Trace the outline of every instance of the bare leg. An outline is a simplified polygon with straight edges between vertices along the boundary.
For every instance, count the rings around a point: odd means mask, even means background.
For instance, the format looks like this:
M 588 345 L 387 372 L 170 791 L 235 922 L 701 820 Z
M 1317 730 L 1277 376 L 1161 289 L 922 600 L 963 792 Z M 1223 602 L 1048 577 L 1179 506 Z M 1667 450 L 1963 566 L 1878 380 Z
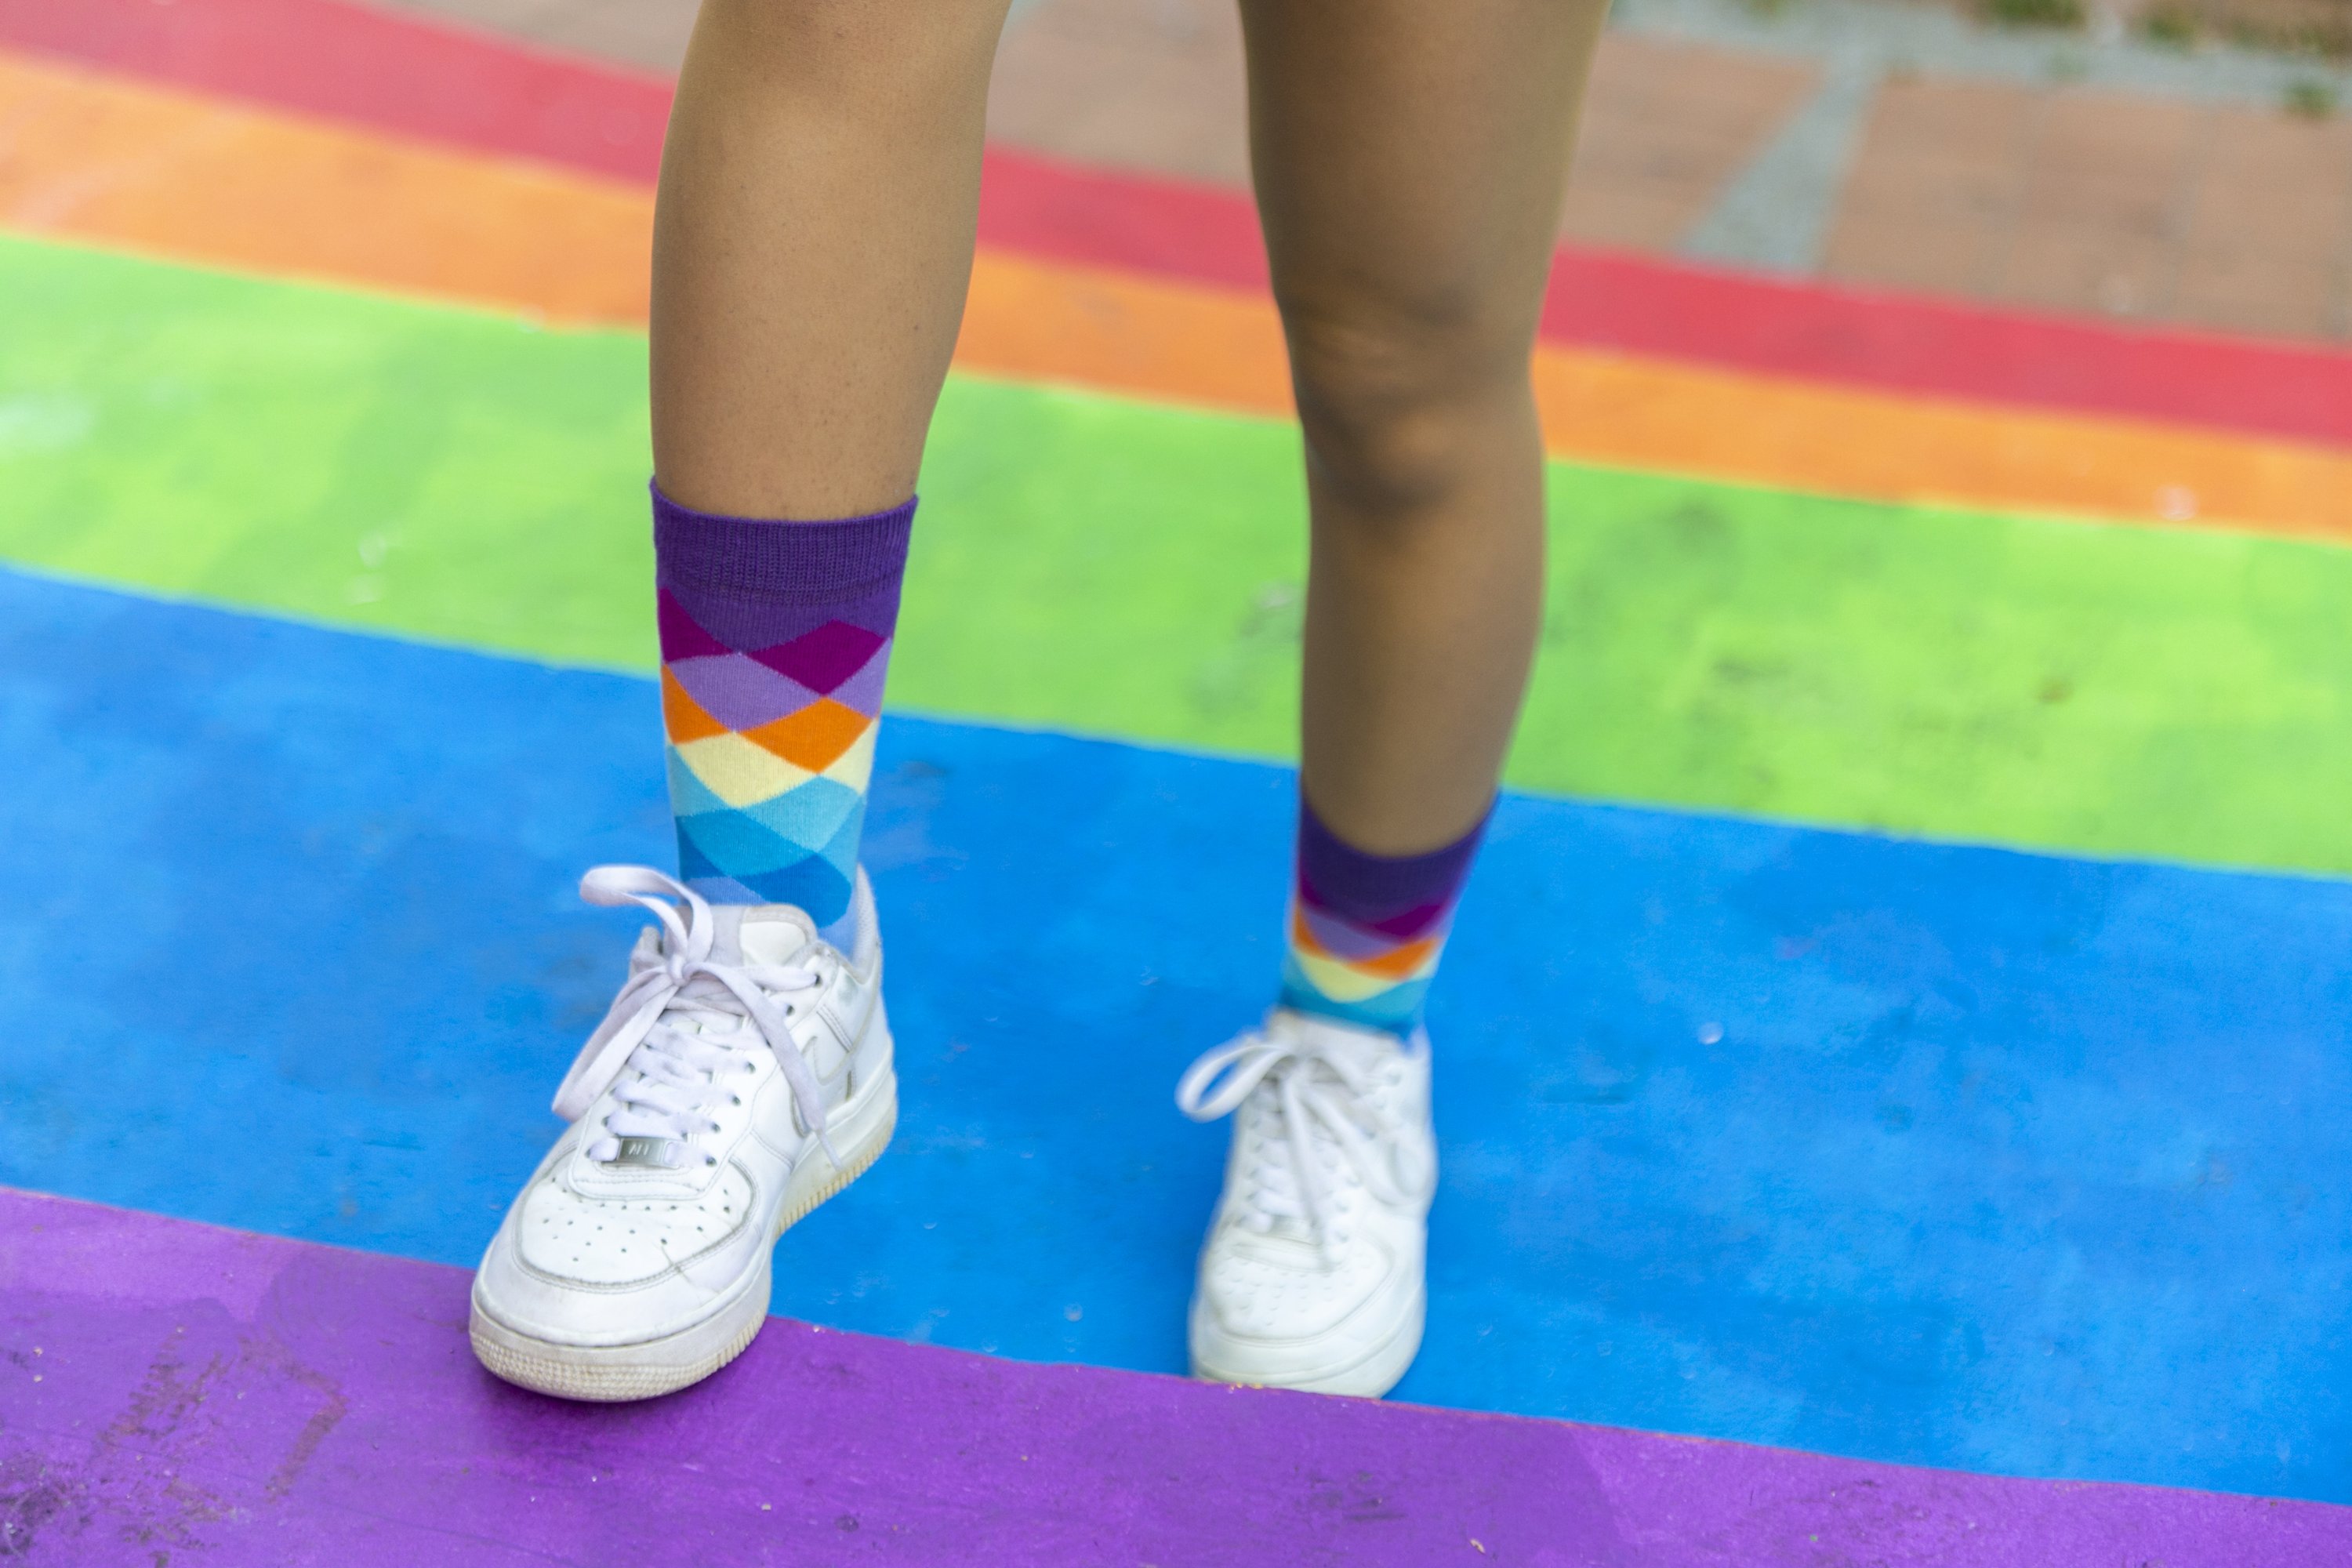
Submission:
M 1606 7 L 1596 0 L 1241 0 L 1250 54 L 1253 154 L 1258 192 L 1304 430 L 1313 525 L 1305 660 L 1303 784 L 1319 816 L 1356 847 L 1390 857 L 1418 853 L 1459 838 L 1487 807 L 1519 706 L 1539 620 L 1543 547 L 1542 449 L 1528 369 L 1586 72 Z
M 667 764 L 682 880 L 712 904 L 796 907 L 835 945 L 855 945 L 858 843 L 924 441 L 956 339 L 971 261 L 988 76 L 1007 0 L 704 0 L 673 113 L 656 207 L 652 324 L 655 551 Z
M 705 0 L 688 52 L 665 152 L 656 225 L 652 321 L 653 433 L 657 481 L 671 499 L 704 510 L 758 518 L 828 518 L 895 507 L 913 491 L 923 440 L 953 348 L 970 274 L 988 77 L 1008 0 Z
M 574 1129 L 499 1229 L 477 1277 L 468 1330 L 478 1358 L 497 1375 L 550 1394 L 598 1401 L 645 1399 L 703 1379 L 746 1347 L 765 1319 L 771 1238 L 878 1156 L 896 1115 L 896 1081 L 877 995 L 881 941 L 856 859 L 921 447 L 955 339 L 972 246 L 986 80 L 1005 0 L 707 0 L 697 25 L 666 148 L 656 227 L 653 320 L 655 614 L 678 877 L 645 868 L 599 868 L 583 885 L 591 900 L 658 912 L 669 963 L 705 964 L 693 990 L 662 989 L 631 1034 L 609 1026 L 567 1077 L 555 1103 Z M 810 950 L 812 936 L 837 959 L 803 968 L 791 1030 L 752 998 L 764 964 Z M 694 1291 L 669 1294 L 663 1224 L 637 1207 L 647 1179 L 667 1184 L 677 1247 L 698 1252 Z M 735 1200 L 750 1247 L 709 1246 L 696 1222 L 725 1180 L 747 1181 Z M 822 1082 L 808 1061 L 823 1050 L 857 1065 Z M 740 1009 L 742 1029 L 705 1033 L 713 1007 Z

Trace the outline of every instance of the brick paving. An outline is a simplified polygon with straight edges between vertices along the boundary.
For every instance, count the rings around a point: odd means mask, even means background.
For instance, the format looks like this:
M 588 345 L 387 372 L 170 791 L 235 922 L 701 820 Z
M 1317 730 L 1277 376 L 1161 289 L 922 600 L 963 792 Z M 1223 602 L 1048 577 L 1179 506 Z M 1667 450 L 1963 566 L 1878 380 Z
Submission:
M 553 48 L 672 74 L 681 63 L 698 0 L 376 0 L 386 8 L 419 12 L 519 37 Z
M 1580 243 L 1670 251 L 1698 224 L 1731 181 L 1817 86 L 1820 73 L 1813 66 L 1696 44 L 1655 39 L 1618 32 L 1605 35 L 1595 62 L 1562 224 L 1563 236 Z
M 991 105 L 991 136 L 1003 142 L 1086 162 L 1240 186 L 1248 182 L 1242 34 L 1234 7 L 1222 0 L 1043 0 L 1015 19 L 1000 54 Z M 1818 72 L 1806 66 L 1717 48 L 1615 34 L 1604 39 L 1591 87 L 1561 232 L 1580 243 L 1667 250 L 1703 216 L 1720 190 L 1811 89 Z
M 2352 119 L 2298 117 L 2245 98 L 1904 68 L 1878 83 L 1826 220 L 1820 273 L 1847 283 L 2224 330 L 2322 339 L 2352 336 Z M 1079 161 L 1234 186 L 1247 183 L 1241 34 L 1228 0 L 1036 0 L 1017 9 L 1000 55 L 989 120 L 994 140 Z M 1820 89 L 1822 67 L 1802 55 L 1619 26 L 1602 43 L 1561 230 L 1576 242 L 1665 253 L 1682 248 L 1738 178 Z M 564 48 L 659 70 L 675 69 L 689 30 L 695 0 L 388 0 Z
M 2352 121 L 2296 119 L 2276 111 L 2090 90 L 1921 78 L 1884 86 L 1843 195 L 1823 268 L 1834 279 L 2065 310 L 2162 320 L 2226 330 L 2312 337 L 2344 336 L 2347 251 L 2352 251 Z
M 1236 9 L 1217 0 L 1043 0 L 1014 16 L 1000 50 L 990 101 L 991 140 L 1087 163 L 1235 186 L 1248 180 L 1242 34 Z

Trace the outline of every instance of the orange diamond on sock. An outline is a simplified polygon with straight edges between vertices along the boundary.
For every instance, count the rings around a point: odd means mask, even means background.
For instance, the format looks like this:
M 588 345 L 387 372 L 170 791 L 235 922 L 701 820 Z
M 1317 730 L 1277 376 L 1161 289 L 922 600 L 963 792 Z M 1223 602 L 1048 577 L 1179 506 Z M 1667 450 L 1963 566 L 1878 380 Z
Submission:
M 821 699 L 792 714 L 742 733 L 749 739 L 794 765 L 814 773 L 822 772 L 852 746 L 874 721 L 845 705 L 828 699 Z
M 727 732 L 727 728 L 699 705 L 667 669 L 661 672 L 661 689 L 666 731 L 671 742 L 681 744 Z
M 1416 940 L 1379 954 L 1352 958 L 1331 952 L 1318 942 L 1304 915 L 1294 902 L 1290 914 L 1291 944 L 1307 954 L 1341 963 L 1358 972 L 1391 981 L 1400 981 L 1414 974 L 1442 945 L 1444 934 Z
M 1345 961 L 1359 971 L 1391 980 L 1402 980 L 1416 973 L 1439 947 L 1443 938 L 1432 937 L 1407 943 L 1376 957 Z

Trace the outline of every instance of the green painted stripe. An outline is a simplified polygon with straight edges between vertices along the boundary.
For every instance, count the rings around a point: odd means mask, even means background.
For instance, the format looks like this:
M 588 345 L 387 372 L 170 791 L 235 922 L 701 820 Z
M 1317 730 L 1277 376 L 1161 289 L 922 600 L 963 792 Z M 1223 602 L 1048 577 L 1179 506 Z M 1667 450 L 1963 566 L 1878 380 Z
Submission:
M 2078 850 L 2352 873 L 2352 824 L 2330 787 L 2352 770 L 2352 552 L 2294 542 L 1866 504 L 1560 465 L 1554 472 L 1552 614 L 1512 778 L 1519 786 Z M 637 668 L 651 666 L 642 340 L 626 334 L 544 333 L 502 319 L 15 241 L 0 245 L 12 323 L 0 349 L 0 558 L 100 581 L 550 659 Z M 1254 754 L 1291 752 L 1304 512 L 1292 431 L 1282 424 L 958 377 L 940 406 L 894 680 L 896 702 L 946 713 Z

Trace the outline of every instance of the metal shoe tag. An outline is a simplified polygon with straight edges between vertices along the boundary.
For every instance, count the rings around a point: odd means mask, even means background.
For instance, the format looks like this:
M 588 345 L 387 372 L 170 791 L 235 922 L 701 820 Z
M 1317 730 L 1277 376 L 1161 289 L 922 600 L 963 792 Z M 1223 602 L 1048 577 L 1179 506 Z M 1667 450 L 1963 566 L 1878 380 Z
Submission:
M 684 1163 L 684 1149 L 676 1140 L 646 1137 L 626 1137 L 619 1140 L 619 1152 L 607 1164 L 667 1170 L 679 1168 Z

